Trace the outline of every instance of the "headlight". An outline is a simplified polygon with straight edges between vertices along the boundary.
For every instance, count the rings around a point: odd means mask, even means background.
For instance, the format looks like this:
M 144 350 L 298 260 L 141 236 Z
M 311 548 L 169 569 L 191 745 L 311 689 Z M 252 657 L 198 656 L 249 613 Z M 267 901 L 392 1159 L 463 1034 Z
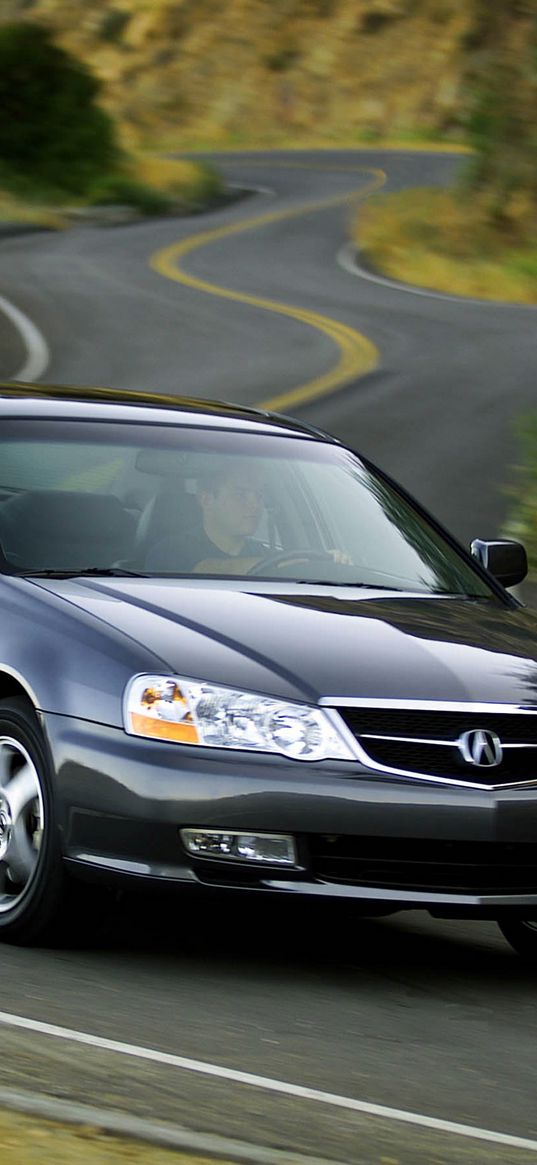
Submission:
M 125 729 L 130 734 L 199 746 L 261 751 L 281 754 L 296 760 L 353 759 L 353 753 L 323 710 L 293 702 L 285 702 L 256 694 L 177 677 L 147 675 L 136 677 L 128 686 L 125 698 Z

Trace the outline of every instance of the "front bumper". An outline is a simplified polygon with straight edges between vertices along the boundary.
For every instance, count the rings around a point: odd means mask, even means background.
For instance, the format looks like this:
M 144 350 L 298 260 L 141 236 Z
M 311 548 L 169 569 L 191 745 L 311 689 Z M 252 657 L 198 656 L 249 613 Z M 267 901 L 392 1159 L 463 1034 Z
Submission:
M 64 858 L 86 876 L 122 877 L 175 886 L 353 899 L 377 909 L 390 904 L 394 910 L 421 908 L 452 916 L 500 914 L 507 910 L 537 914 L 537 787 L 490 790 L 455 787 L 372 773 L 356 764 L 329 762 L 302 764 L 273 756 L 180 746 L 128 736 L 120 730 L 59 716 L 46 715 L 45 724 L 56 775 L 57 806 Z M 291 834 L 298 840 L 298 868 L 288 869 L 193 857 L 182 848 L 179 830 L 187 826 Z

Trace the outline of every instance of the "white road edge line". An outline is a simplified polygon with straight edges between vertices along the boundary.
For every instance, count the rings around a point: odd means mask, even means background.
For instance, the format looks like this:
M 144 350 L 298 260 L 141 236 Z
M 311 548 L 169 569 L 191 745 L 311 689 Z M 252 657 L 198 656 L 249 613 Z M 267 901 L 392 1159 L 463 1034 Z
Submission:
M 231 189 L 235 189 L 242 190 L 248 193 L 256 193 L 273 197 L 276 197 L 276 191 L 270 187 L 240 183 L 227 182 L 226 186 Z
M 43 335 L 31 320 L 23 312 L 7 299 L 0 295 L 0 310 L 13 324 L 21 336 L 27 351 L 26 361 L 12 379 L 27 382 L 36 381 L 42 376 L 49 363 L 50 357 L 49 348 Z
M 0 1024 L 58 1038 L 99 1049 L 245 1085 L 364 1114 L 370 1116 L 396 1121 L 468 1138 L 537 1152 L 537 1141 L 525 1138 L 372 1103 L 250 1073 L 184 1057 L 150 1048 L 130 1044 L 9 1013 L 0 1011 Z
M 370 271 L 361 265 L 358 258 L 359 252 L 354 243 L 347 241 L 339 250 L 336 257 L 338 265 L 348 273 L 356 277 L 396 291 L 432 299 L 456 303 L 462 306 L 470 305 L 480 307 L 529 309 L 535 311 L 535 306 L 531 304 L 517 303 L 506 301 L 483 299 L 434 291 L 433 289 L 422 288 L 382 276 Z

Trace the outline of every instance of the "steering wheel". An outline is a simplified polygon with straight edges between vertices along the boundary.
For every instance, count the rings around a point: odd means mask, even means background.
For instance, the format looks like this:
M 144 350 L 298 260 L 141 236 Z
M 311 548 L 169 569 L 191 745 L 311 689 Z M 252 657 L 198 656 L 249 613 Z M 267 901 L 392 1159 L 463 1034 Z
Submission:
M 333 559 L 329 554 L 307 550 L 295 549 L 297 550 L 279 551 L 268 554 L 261 559 L 250 568 L 247 573 L 250 575 L 255 575 L 264 574 L 267 569 L 271 569 L 287 563 L 296 562 L 329 562 L 333 563 Z

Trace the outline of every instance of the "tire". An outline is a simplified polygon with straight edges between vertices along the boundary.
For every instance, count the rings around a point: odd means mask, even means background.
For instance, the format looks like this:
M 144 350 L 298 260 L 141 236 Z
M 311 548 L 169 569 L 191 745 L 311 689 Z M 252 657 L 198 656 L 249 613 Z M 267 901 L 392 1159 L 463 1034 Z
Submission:
M 499 928 L 506 939 L 518 954 L 529 961 L 537 961 L 537 913 L 534 919 L 525 919 L 517 918 L 503 919 L 498 921 Z
M 26 945 L 51 938 L 60 917 L 66 889 L 60 850 L 58 829 L 54 806 L 52 778 L 44 740 L 33 710 L 23 698 L 0 699 L 0 940 Z

